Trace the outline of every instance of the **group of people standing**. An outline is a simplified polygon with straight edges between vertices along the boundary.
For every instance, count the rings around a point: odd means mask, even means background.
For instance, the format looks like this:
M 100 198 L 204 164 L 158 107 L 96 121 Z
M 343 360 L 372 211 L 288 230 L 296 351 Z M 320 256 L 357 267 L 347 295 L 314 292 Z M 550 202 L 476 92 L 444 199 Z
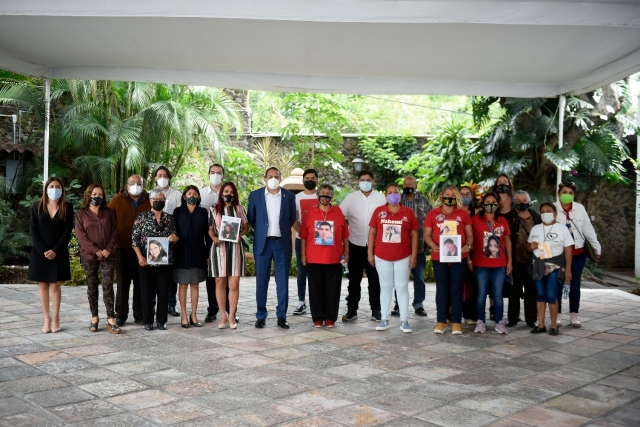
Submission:
M 358 318 L 363 272 L 367 275 L 371 319 L 378 322 L 376 330 L 388 330 L 392 315 L 400 316 L 400 330 L 410 333 L 408 281 L 413 274 L 414 294 L 412 305 L 416 315 L 426 317 L 424 273 L 427 254 L 430 250 L 436 282 L 437 323 L 434 332 L 443 334 L 450 319 L 453 334 L 462 334 L 462 317 L 480 333 L 486 330 L 486 298 L 490 295 L 496 332 L 502 333 L 519 322 L 520 300 L 524 296 L 524 316 L 533 333 L 546 332 L 545 311 L 548 304 L 551 320 L 549 333 L 558 334 L 562 283 L 570 284 L 571 325 L 579 328 L 580 275 L 586 259 L 584 248 L 587 240 L 599 256 L 600 247 L 585 208 L 573 200 L 575 185 L 569 181 L 558 188 L 559 202 L 540 204 L 540 215 L 531 208 L 531 198 L 525 191 L 514 192 L 508 177 L 500 175 L 492 191 L 486 192 L 476 207 L 470 187 L 447 186 L 442 190 L 436 209 L 417 189 L 417 180 L 409 176 L 400 184 L 387 184 L 384 194 L 374 191 L 375 177 L 369 170 L 358 173 L 358 189 L 347 195 L 339 206 L 333 204 L 334 188 L 329 184 L 319 184 L 317 171 L 308 168 L 303 175 L 304 190 L 296 195 L 280 186 L 280 170 L 270 167 L 264 174 L 265 186 L 250 193 L 247 210 L 240 203 L 236 184 L 224 181 L 224 168 L 216 163 L 209 168 L 210 185 L 201 189 L 190 184 L 181 193 L 170 186 L 172 175 L 163 165 L 154 172 L 156 187 L 146 194 L 141 176 L 130 176 L 125 189 L 107 202 L 104 188 L 96 183 L 88 186 L 74 222 L 81 260 L 87 279 L 92 332 L 99 330 L 98 288 L 100 272 L 109 333 L 118 334 L 128 319 L 130 286 L 133 281 L 133 318 L 147 330 L 166 329 L 168 315 L 181 316 L 181 327 L 202 327 L 197 317 L 199 283 L 206 281 L 209 302 L 205 322 L 212 322 L 220 314 L 219 328 L 236 328 L 240 277 L 245 275 L 245 254 L 241 238 L 253 227 L 253 248 L 256 270 L 256 328 L 266 327 L 268 287 L 273 263 L 277 297 L 277 326 L 288 330 L 288 276 L 294 248 L 298 267 L 296 316 L 306 313 L 307 278 L 312 321 L 315 327 L 334 327 L 338 317 L 343 270 L 349 279 L 346 313 L 341 317 L 344 323 Z M 28 279 L 39 282 L 45 333 L 60 331 L 60 282 L 71 279 L 68 246 L 74 224 L 73 206 L 67 200 L 62 180 L 52 177 L 46 183 L 42 198 L 32 207 L 30 229 L 33 244 Z M 503 296 L 509 298 L 508 324 L 503 321 Z M 190 288 L 191 306 L 187 316 L 186 293 Z M 53 317 L 49 312 L 49 298 L 53 300 Z M 116 294 L 113 289 L 114 271 L 117 276 Z M 174 308 L 179 300 L 182 315 Z

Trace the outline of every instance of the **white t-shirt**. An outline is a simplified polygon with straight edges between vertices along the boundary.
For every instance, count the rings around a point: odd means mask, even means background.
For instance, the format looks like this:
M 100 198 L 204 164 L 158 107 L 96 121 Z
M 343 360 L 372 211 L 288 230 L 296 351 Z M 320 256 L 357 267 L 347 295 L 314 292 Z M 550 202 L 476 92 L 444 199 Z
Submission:
M 317 200 L 317 195 L 315 192 L 312 194 L 305 194 L 304 192 L 300 192 L 296 194 L 296 209 L 298 216 L 300 225 L 302 222 L 302 217 L 300 204 L 300 200 L 315 199 Z M 296 231 L 295 235 L 297 239 L 299 239 L 299 235 Z
M 218 199 L 218 192 L 213 191 L 210 185 L 205 186 L 207 187 L 200 188 L 201 202 L 200 206 L 206 209 L 209 211 L 211 207 L 217 205 Z
M 165 202 L 165 208 L 162 210 L 166 213 L 173 215 L 175 208 L 181 206 L 182 202 L 182 193 L 170 187 L 165 192 L 164 188 L 162 191 L 165 196 L 166 201 Z
M 345 216 L 349 222 L 348 226 L 349 230 L 349 241 L 355 245 L 363 247 L 367 246 L 369 230 L 369 224 L 372 214 L 378 207 L 386 204 L 386 196 L 378 191 L 372 191 L 367 197 L 359 190 L 347 195 L 339 206 Z
M 560 255 L 564 252 L 564 248 L 573 245 L 574 241 L 567 227 L 557 222 L 551 225 L 540 224 L 536 225 L 531 229 L 528 240 L 529 243 L 537 242 L 539 244 L 548 243 L 551 249 L 551 258 Z M 538 257 L 540 257 L 539 249 L 535 249 L 534 254 Z

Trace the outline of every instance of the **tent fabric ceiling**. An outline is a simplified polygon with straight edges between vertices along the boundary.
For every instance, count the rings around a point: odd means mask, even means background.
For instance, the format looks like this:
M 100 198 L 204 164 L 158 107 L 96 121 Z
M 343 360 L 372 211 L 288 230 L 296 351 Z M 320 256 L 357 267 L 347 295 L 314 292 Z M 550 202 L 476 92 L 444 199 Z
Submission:
M 172 83 L 265 90 L 373 94 L 456 94 L 530 97 L 549 97 L 564 93 L 582 93 L 640 71 L 640 1 L 565 1 L 405 0 L 214 0 L 152 1 L 38 0 L 0 1 L 0 68 L 24 74 L 67 79 L 104 79 Z

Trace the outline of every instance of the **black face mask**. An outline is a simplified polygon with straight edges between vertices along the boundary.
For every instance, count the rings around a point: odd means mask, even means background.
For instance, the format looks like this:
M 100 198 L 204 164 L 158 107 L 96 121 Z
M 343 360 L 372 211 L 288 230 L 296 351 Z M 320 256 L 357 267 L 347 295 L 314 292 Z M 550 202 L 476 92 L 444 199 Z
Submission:
M 102 204 L 103 200 L 101 197 L 94 197 L 90 198 L 90 204 L 94 206 L 99 206 Z
M 165 205 L 165 201 L 154 201 L 152 206 L 155 211 L 161 211 L 164 209 Z
M 222 195 L 221 197 L 224 202 L 227 203 L 233 203 L 235 199 L 233 195 Z
M 190 197 L 185 198 L 186 203 L 190 205 L 197 205 L 199 202 L 199 198 L 194 196 Z
M 454 197 L 443 197 L 442 200 L 444 205 L 449 206 L 456 206 L 457 204 L 457 199 Z
M 415 191 L 415 189 L 411 187 L 404 187 L 403 190 L 403 194 L 408 195 L 413 194 Z
M 312 180 L 307 180 L 309 181 L 304 181 L 304 187 L 308 190 L 313 190 L 316 188 L 317 184 L 316 182 Z
M 509 185 L 505 184 L 500 184 L 496 186 L 496 192 L 501 193 L 509 193 L 511 188 Z
M 516 206 L 519 211 L 523 211 L 523 212 L 528 210 L 530 206 L 530 204 L 528 203 L 520 203 L 516 205 Z

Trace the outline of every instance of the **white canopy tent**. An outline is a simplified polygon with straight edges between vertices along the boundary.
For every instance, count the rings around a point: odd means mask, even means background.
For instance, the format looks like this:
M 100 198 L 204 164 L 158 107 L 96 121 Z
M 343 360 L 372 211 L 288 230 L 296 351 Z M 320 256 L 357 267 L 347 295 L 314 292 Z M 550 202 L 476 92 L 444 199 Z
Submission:
M 559 97 L 564 106 L 564 94 L 581 94 L 640 71 L 640 0 L 557 0 L 553 1 L 469 0 L 149 0 L 1 0 L 0 5 L 0 68 L 28 75 L 46 77 L 48 99 L 50 79 L 98 79 L 174 83 L 244 89 L 369 94 L 448 94 L 523 97 Z M 48 152 L 48 116 L 45 125 L 45 156 Z M 560 137 L 564 109 L 560 108 Z M 638 265 L 640 261 L 640 245 L 636 244 Z

